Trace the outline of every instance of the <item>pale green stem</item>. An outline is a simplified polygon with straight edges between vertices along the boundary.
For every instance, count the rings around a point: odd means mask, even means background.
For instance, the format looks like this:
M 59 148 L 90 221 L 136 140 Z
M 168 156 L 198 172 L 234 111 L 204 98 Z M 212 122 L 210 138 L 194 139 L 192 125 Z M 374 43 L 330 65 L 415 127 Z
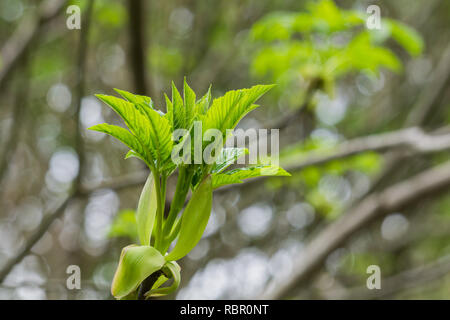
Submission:
M 183 207 L 186 196 L 189 189 L 190 180 L 189 176 L 191 176 L 190 174 L 186 174 L 186 168 L 180 166 L 175 193 L 172 201 L 170 209 L 169 214 L 165 223 L 164 230 L 164 234 L 168 235 L 172 229 L 173 224 L 179 212 Z
M 162 233 L 163 213 L 161 197 L 161 188 L 160 177 L 157 171 L 155 171 L 157 170 L 153 171 L 154 178 L 156 191 L 157 191 L 157 207 L 156 218 L 157 222 L 155 236 L 155 248 L 158 250 L 162 240 Z

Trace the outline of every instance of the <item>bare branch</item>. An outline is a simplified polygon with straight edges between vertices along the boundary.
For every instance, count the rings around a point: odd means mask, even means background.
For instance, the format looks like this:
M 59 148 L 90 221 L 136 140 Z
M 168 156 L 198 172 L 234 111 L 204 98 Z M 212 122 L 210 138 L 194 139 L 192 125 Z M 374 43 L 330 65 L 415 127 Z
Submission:
M 331 154 L 325 155 L 321 152 L 310 152 L 306 159 L 296 165 L 287 168 L 291 171 L 296 171 L 304 168 L 310 166 L 323 164 L 333 160 L 340 159 L 369 151 L 384 151 L 397 148 L 404 148 L 410 152 L 423 154 L 442 151 L 450 149 L 450 134 L 437 135 L 424 133 L 420 128 L 415 127 L 396 131 L 352 139 L 344 142 L 337 146 Z M 438 130 L 446 131 L 443 128 Z
M 319 269 L 328 255 L 347 241 L 352 234 L 364 227 L 376 218 L 411 205 L 419 201 L 428 196 L 434 196 L 446 190 L 450 187 L 450 161 L 439 166 L 421 173 L 411 178 L 390 187 L 378 194 L 373 194 L 367 197 L 347 213 L 327 227 L 313 239 L 297 258 L 294 264 L 295 266 L 292 275 L 279 283 L 271 283 L 267 291 L 263 297 L 266 299 L 278 299 L 288 296 L 294 292 L 298 286 L 309 278 Z
M 21 24 L 11 37 L 4 45 L 1 49 L 0 52 L 2 63 L 0 71 L 0 91 L 3 89 L 11 73 L 18 64 L 30 46 L 35 40 L 36 38 L 53 19 L 57 17 L 67 2 L 66 0 L 55 3 L 54 1 L 45 1 L 39 8 L 40 16 L 31 22 L 27 19 Z
M 72 197 L 68 197 L 54 210 L 52 214 L 45 218 L 43 222 L 40 224 L 39 228 L 31 237 L 27 239 L 26 243 L 19 252 L 4 265 L 0 271 L 0 283 L 2 283 L 6 277 L 10 272 L 16 264 L 20 263 L 25 256 L 29 254 L 30 251 L 33 247 L 42 237 L 47 231 L 55 220 L 61 216 L 64 212 Z

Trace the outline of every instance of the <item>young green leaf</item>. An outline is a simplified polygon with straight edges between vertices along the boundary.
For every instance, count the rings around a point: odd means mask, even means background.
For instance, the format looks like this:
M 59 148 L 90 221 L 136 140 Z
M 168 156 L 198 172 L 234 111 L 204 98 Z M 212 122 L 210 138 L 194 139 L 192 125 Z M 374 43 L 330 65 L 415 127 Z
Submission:
M 96 131 L 108 134 L 114 137 L 126 145 L 135 152 L 134 156 L 137 156 L 142 159 L 148 159 L 148 154 L 146 150 L 142 145 L 140 141 L 131 133 L 127 130 L 121 127 L 104 123 L 102 124 L 98 124 L 87 129 L 91 130 Z
M 191 124 L 194 118 L 196 109 L 195 108 L 196 100 L 196 96 L 194 92 L 189 86 L 186 81 L 186 77 L 184 80 L 184 92 L 183 90 L 184 98 L 184 103 L 186 115 L 186 121 L 187 121 L 186 125 L 188 128 Z
M 166 94 L 164 94 L 166 105 L 166 113 L 164 117 L 168 120 L 171 126 L 175 129 L 176 127 L 174 121 L 174 114 L 173 105 L 172 103 Z
M 112 295 L 118 299 L 125 297 L 137 289 L 140 283 L 150 275 L 163 267 L 166 261 L 159 251 L 152 247 L 148 246 L 143 246 L 129 245 L 122 250 L 118 267 L 114 276 L 111 291 Z
M 168 279 L 164 273 L 160 275 L 158 279 L 157 279 L 152 287 L 152 291 L 154 289 L 157 289 L 167 281 Z
M 191 198 L 184 211 L 182 217 L 180 232 L 177 242 L 173 250 L 165 257 L 167 261 L 178 260 L 185 256 L 189 251 L 193 249 L 200 239 L 208 222 L 212 206 L 212 182 L 211 177 L 209 174 L 200 184 L 193 193 Z
M 200 99 L 196 102 L 196 109 L 195 113 L 198 114 L 205 115 L 210 106 L 211 100 L 211 84 L 206 94 Z
M 139 238 L 141 245 L 150 245 L 150 241 L 154 223 L 157 209 L 157 191 L 155 187 L 153 178 L 153 174 L 150 172 L 141 194 L 138 204 L 138 207 L 136 213 L 136 219 L 138 228 L 138 232 Z
M 249 153 L 247 148 L 223 148 L 220 154 L 217 158 L 215 163 L 212 169 L 211 168 L 211 173 L 220 173 L 232 164 L 238 159 L 244 155 Z
M 244 179 L 252 178 L 262 176 L 290 176 L 290 174 L 280 167 L 272 165 L 257 165 L 255 166 L 239 168 L 222 173 L 212 174 L 212 184 L 213 190 L 221 186 L 225 185 L 238 183 L 242 183 Z
M 206 115 L 204 120 L 203 131 L 211 128 L 220 130 L 223 134 L 225 136 L 226 129 L 234 129 L 240 120 L 249 112 L 257 107 L 259 107 L 253 103 L 257 100 L 275 85 L 257 85 L 249 89 L 245 89 L 229 91 L 223 96 L 214 100 Z
M 150 134 L 150 138 L 151 144 L 154 149 L 152 150 L 156 158 L 161 165 L 165 164 L 170 158 L 171 153 L 173 145 L 172 136 L 172 130 L 171 126 L 169 122 L 166 118 L 162 116 L 156 111 L 152 109 L 144 109 L 144 111 L 147 115 Z
M 134 157 L 144 161 L 144 162 L 146 161 L 145 158 L 144 158 L 133 150 L 131 150 L 125 155 L 125 159 L 131 158 Z
M 116 89 L 117 88 L 113 89 L 118 93 L 124 98 L 128 101 L 136 105 L 144 106 L 149 108 L 154 109 L 152 100 L 151 98 L 146 96 L 133 94 L 124 90 Z
M 392 38 L 396 41 L 412 56 L 417 56 L 422 53 L 424 45 L 424 41 L 418 32 L 412 28 L 400 22 L 390 19 L 383 20 L 386 22 L 390 30 Z
M 141 110 L 133 104 L 129 102 L 122 99 L 111 96 L 97 94 L 96 97 L 97 97 L 111 107 L 125 122 L 127 126 L 136 138 L 141 144 L 144 148 L 145 147 L 151 154 L 154 148 L 151 142 L 150 137 L 149 122 L 147 118 Z
M 98 94 L 95 96 L 108 105 L 123 119 L 130 130 L 135 136 L 139 138 L 147 136 L 149 134 L 145 131 L 147 122 L 147 118 L 143 113 L 140 108 L 136 107 L 133 103 L 127 101 L 116 97 L 100 94 Z
M 164 265 L 163 270 L 165 274 L 166 272 L 170 279 L 174 279 L 171 285 L 167 287 L 163 287 L 155 288 L 147 292 L 145 295 L 146 298 L 162 296 L 167 295 L 175 291 L 179 286 L 181 279 L 180 273 L 181 269 L 179 265 L 174 261 L 169 261 Z
M 179 92 L 174 83 L 173 81 L 172 83 L 172 96 L 173 118 L 173 126 L 174 130 L 180 128 L 187 129 L 188 125 L 188 117 L 186 112 L 186 108 L 184 106 L 183 100 Z
M 148 107 L 144 107 L 137 105 L 116 97 L 103 95 L 96 95 L 97 97 L 110 106 L 122 117 L 130 130 L 141 144 L 151 153 L 151 157 L 155 160 L 162 162 L 166 161 L 170 156 L 172 146 L 171 133 L 171 127 L 168 120 L 156 111 Z M 147 158 L 148 162 L 151 163 L 150 159 Z

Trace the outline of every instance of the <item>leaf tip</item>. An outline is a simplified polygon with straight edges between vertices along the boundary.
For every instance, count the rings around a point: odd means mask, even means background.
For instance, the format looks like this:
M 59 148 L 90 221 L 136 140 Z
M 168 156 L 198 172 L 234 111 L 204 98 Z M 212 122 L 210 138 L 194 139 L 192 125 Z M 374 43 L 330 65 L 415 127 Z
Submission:
M 94 125 L 90 127 L 86 128 L 86 130 L 97 131 L 99 131 L 99 129 L 101 125 L 99 124 L 95 125 Z

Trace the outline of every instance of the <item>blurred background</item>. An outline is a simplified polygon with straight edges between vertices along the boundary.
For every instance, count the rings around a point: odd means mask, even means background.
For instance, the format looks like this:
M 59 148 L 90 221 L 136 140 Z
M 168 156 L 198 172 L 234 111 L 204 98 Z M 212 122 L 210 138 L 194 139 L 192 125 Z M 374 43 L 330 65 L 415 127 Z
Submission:
M 282 0 L 204 1 L 83 0 L 66 1 L 0 0 L 0 299 L 111 299 L 110 286 L 122 246 L 137 242 L 133 211 L 148 173 L 143 163 L 134 158 L 125 161 L 126 147 L 106 135 L 85 130 L 92 125 L 104 122 L 121 124 L 118 117 L 92 95 L 96 93 L 113 94 L 113 87 L 150 96 L 163 111 L 164 91 L 169 94 L 172 79 L 180 89 L 184 75 L 199 97 L 212 85 L 213 98 L 233 89 L 244 88 L 261 83 L 277 83 L 277 87 L 260 100 L 261 107 L 240 123 L 241 128 L 280 128 L 280 164 L 293 175 L 241 184 L 215 192 L 212 215 L 206 231 L 196 248 L 180 262 L 183 271 L 180 290 L 168 299 L 399 299 L 450 299 L 450 89 L 450 1 L 325 0 L 321 1 Z M 81 272 L 81 289 L 68 290 L 66 283 L 69 265 L 79 265 Z M 381 268 L 381 289 L 368 290 L 366 284 L 371 264 Z M 69 5 L 79 6 L 80 24 L 77 29 L 77 10 Z

